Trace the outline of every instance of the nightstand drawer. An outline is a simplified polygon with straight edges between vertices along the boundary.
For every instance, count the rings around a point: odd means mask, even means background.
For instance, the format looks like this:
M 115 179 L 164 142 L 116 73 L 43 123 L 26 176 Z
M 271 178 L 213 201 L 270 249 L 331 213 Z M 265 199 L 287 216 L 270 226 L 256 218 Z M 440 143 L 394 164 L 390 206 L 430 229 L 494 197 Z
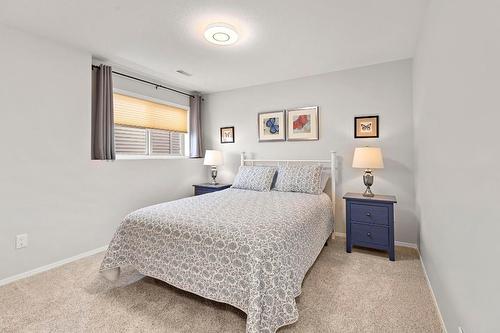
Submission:
M 210 190 L 209 190 L 201 188 L 196 188 L 195 191 L 195 195 L 200 195 L 208 193 L 212 193 L 216 191 Z
M 231 187 L 231 184 L 196 184 L 198 185 L 193 185 L 194 189 L 194 194 L 195 196 L 204 194 L 211 193 L 227 189 Z
M 350 215 L 351 221 L 356 221 L 361 222 L 378 224 L 385 225 L 389 225 L 389 212 L 387 207 L 382 206 L 378 206 L 363 204 L 351 203 L 351 208 Z
M 387 227 L 371 225 L 364 224 L 358 223 L 351 223 L 351 227 L 352 243 L 357 244 L 363 245 L 363 243 L 374 244 L 379 245 L 385 247 L 389 247 L 389 231 Z

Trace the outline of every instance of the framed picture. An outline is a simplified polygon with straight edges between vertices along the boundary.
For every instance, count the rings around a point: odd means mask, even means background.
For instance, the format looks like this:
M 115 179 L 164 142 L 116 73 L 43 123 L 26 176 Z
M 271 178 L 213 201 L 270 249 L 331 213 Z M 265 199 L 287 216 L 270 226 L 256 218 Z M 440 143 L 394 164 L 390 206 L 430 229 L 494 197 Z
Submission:
M 287 140 L 292 141 L 298 141 L 319 140 L 319 106 L 314 106 L 310 107 L 306 107 L 286 110 L 288 111 L 287 118 L 288 123 L 287 126 L 287 131 L 288 135 Z
M 361 117 L 354 117 L 354 138 L 379 138 L 379 116 L 365 116 Z
M 276 111 L 274 112 L 263 112 L 258 114 L 258 132 L 259 142 L 278 141 L 285 141 L 285 111 Z
M 235 142 L 234 135 L 234 127 L 221 127 L 220 130 L 220 143 L 233 143 Z

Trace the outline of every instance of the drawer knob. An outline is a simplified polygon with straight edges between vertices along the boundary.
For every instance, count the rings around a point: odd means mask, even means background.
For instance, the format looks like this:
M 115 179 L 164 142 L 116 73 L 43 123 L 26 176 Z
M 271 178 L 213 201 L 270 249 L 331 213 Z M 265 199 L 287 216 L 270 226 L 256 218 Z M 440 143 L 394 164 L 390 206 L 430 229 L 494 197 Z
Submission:
M 367 236 L 370 237 L 371 237 L 371 232 L 367 232 Z
M 371 214 L 372 213 L 368 212 L 367 211 L 366 216 L 370 217 L 368 216 L 371 216 Z

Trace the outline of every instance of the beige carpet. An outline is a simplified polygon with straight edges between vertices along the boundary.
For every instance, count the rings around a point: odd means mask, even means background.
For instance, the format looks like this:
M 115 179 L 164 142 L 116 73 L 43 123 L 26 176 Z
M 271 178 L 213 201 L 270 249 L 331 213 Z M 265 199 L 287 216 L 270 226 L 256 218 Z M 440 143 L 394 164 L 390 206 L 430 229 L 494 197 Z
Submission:
M 123 271 L 119 282 L 115 286 L 97 274 L 102 254 L 98 254 L 41 274 L 0 287 L 0 332 L 245 332 L 245 315 L 237 309 L 181 291 L 154 279 L 142 276 L 130 269 Z M 324 248 L 315 264 L 304 280 L 302 295 L 297 299 L 300 317 L 297 323 L 283 328 L 278 332 L 443 332 L 416 251 L 406 248 L 397 248 L 397 262 L 390 262 L 382 252 L 355 249 L 352 254 L 346 254 L 344 240 L 336 239 Z

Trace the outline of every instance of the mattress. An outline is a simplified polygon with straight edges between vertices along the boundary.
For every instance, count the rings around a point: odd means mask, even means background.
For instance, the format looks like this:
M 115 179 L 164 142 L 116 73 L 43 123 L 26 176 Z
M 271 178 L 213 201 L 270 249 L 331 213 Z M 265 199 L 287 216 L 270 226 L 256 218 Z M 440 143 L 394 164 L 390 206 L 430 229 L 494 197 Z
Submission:
M 212 193 L 159 204 L 137 210 L 126 216 L 113 237 L 101 266 L 101 271 L 127 266 L 132 266 L 143 274 L 166 282 L 176 287 L 209 299 L 233 305 L 247 314 L 246 332 L 274 332 L 280 327 L 294 322 L 299 318 L 295 298 L 300 294 L 302 281 L 307 271 L 313 264 L 333 229 L 332 202 L 326 194 L 318 195 L 276 191 L 262 192 L 234 189 L 229 189 Z

